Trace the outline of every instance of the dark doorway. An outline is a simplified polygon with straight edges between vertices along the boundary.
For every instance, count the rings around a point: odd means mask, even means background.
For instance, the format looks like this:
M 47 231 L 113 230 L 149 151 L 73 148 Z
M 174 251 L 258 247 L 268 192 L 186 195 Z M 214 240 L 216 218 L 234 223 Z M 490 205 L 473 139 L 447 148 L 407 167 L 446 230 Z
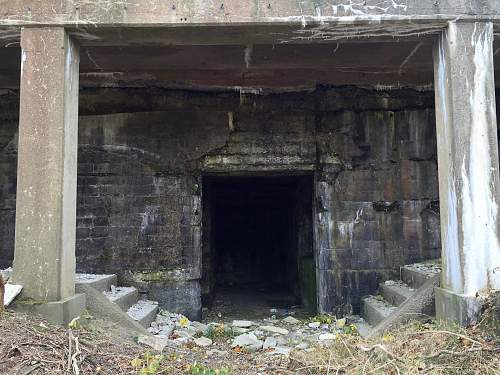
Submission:
M 313 310 L 316 304 L 313 252 L 312 195 L 313 178 L 309 175 L 295 176 L 206 176 L 203 182 L 203 258 L 204 274 L 203 285 L 204 303 L 209 305 L 212 300 L 223 298 L 236 305 L 239 301 L 251 308 L 266 307 L 285 308 L 300 305 Z

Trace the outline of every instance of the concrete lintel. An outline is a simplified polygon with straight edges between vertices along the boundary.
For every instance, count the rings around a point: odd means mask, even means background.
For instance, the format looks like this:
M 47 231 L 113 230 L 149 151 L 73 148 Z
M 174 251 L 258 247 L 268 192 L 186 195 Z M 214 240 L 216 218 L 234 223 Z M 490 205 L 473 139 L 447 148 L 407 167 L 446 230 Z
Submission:
M 473 321 L 473 309 L 469 308 L 474 295 L 500 288 L 500 239 L 499 205 L 500 199 L 499 168 L 493 58 L 493 25 L 489 22 L 464 23 L 460 22 L 450 22 L 447 30 L 442 34 L 434 50 L 438 160 L 443 270 L 441 284 L 443 291 L 436 293 L 436 305 L 440 307 L 441 317 L 462 322 Z M 450 294 L 464 297 L 455 301 Z
M 435 287 L 435 298 L 436 318 L 440 320 L 456 323 L 465 326 L 476 324 L 479 320 L 483 304 L 481 299 L 473 296 L 468 296 L 445 289 Z
M 39 301 L 60 301 L 74 296 L 75 272 L 76 200 L 79 72 L 79 51 L 63 28 L 30 28 L 22 31 L 22 54 L 17 189 L 14 269 L 11 282 L 24 286 L 22 296 Z
M 13 305 L 13 308 L 17 311 L 41 316 L 51 323 L 59 325 L 66 325 L 72 321 L 73 319 L 82 315 L 86 308 L 86 299 L 84 294 L 76 294 L 60 301 L 41 303 L 31 303 L 27 300 L 26 302 L 22 300 Z
M 174 3 L 161 0 L 130 0 L 125 2 L 104 0 L 89 2 L 81 0 L 47 0 L 35 3 L 24 0 L 2 1 L 0 25 L 57 25 L 102 26 L 109 25 L 134 26 L 151 25 L 216 24 L 234 24 L 268 22 L 266 23 L 292 22 L 305 26 L 309 23 L 370 21 L 376 23 L 386 19 L 418 19 L 418 17 L 430 17 L 434 19 L 461 17 L 485 17 L 494 18 L 500 11 L 500 6 L 496 0 L 477 1 L 463 0 L 442 0 L 438 2 L 431 0 L 373 0 L 359 1 L 333 0 L 329 1 L 305 0 L 301 1 L 279 0 L 269 1 L 227 0 L 223 2 L 196 2 L 185 0 L 179 0 Z

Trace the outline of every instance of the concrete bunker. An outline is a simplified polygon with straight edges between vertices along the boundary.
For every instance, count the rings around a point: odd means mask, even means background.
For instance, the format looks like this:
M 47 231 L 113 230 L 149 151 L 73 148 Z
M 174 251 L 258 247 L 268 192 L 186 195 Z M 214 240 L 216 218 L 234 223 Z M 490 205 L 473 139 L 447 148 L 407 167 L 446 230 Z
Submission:
M 117 274 L 119 284 L 133 286 L 168 310 L 197 316 L 201 310 L 201 296 L 210 297 L 217 288 L 216 252 L 202 234 L 215 220 L 206 219 L 213 212 L 199 201 L 211 195 L 200 177 L 208 173 L 259 173 L 266 171 L 293 173 L 306 170 L 314 174 L 313 228 L 315 249 L 299 260 L 307 259 L 317 277 L 317 307 L 320 312 L 343 314 L 360 311 L 363 297 L 374 293 L 382 282 L 393 279 L 402 265 L 438 257 L 441 249 L 453 248 L 440 242 L 439 213 L 432 208 L 440 198 L 440 207 L 447 207 L 446 195 L 438 194 L 437 154 L 448 156 L 455 143 L 440 142 L 440 131 L 449 131 L 443 139 L 459 143 L 462 137 L 455 119 L 473 118 L 463 124 L 491 124 L 490 137 L 496 145 L 494 105 L 488 106 L 490 121 L 470 114 L 479 112 L 468 96 L 454 93 L 469 92 L 473 86 L 461 87 L 462 82 L 475 81 L 474 61 L 464 43 L 459 49 L 449 47 L 454 38 L 441 33 L 444 24 L 434 29 L 439 38 L 406 39 L 408 30 L 401 31 L 401 39 L 385 38 L 386 31 L 378 24 L 354 41 L 341 29 L 310 29 L 318 38 L 304 38 L 303 29 L 288 32 L 288 37 L 278 32 L 249 33 L 248 24 L 232 35 L 225 26 L 201 29 L 189 40 L 175 29 L 157 31 L 176 34 L 170 43 L 156 31 L 146 36 L 138 29 L 135 41 L 120 34 L 119 40 L 111 40 L 104 27 L 95 38 L 83 40 L 68 29 L 26 28 L 21 38 L 25 44 L 43 46 L 49 36 L 58 42 L 41 54 L 5 48 L 0 59 L 8 64 L 16 83 L 2 82 L 0 113 L 1 220 L 2 264 L 10 266 L 15 246 L 19 275 L 32 275 L 37 266 L 31 260 L 36 249 L 40 264 L 51 265 L 63 253 L 72 265 L 56 269 L 67 281 L 45 270 L 38 277 L 17 278 L 31 298 L 58 292 L 50 300 L 72 299 L 73 262 L 78 272 Z M 71 182 L 73 196 L 51 202 L 17 194 L 36 187 L 40 197 L 61 197 L 67 185 L 52 186 L 44 179 L 60 172 Z M 466 23 L 449 29 L 475 35 L 480 26 L 488 43 L 483 53 L 493 54 L 492 24 Z M 446 168 L 440 168 L 440 181 L 459 181 L 447 176 L 469 155 L 444 160 Z M 66 226 L 50 225 L 45 244 L 38 244 L 37 233 L 26 228 L 41 227 L 60 219 Z M 300 290 L 300 261 L 294 283 L 287 283 L 294 296 L 305 297 Z M 494 100 L 492 79 L 480 79 L 491 104 Z M 46 92 L 19 89 L 37 78 Z M 458 68 L 469 79 L 446 85 L 457 77 L 446 77 Z M 57 58 L 59 65 L 47 73 L 38 67 Z M 54 104 L 46 99 L 57 98 L 55 112 L 31 110 Z M 41 174 L 37 165 L 54 165 L 53 173 Z M 479 180 L 498 181 L 498 175 L 484 173 Z M 467 239 L 457 230 L 451 244 Z M 162 40 L 164 45 L 139 45 L 145 41 Z M 491 165 L 498 164 L 497 148 L 493 148 Z M 435 46 L 451 49 L 431 56 Z M 449 212 L 445 211 L 453 225 L 461 221 Z M 66 129 L 56 134 L 44 128 L 53 123 L 52 129 Z M 78 80 L 81 86 L 54 83 Z M 494 73 L 490 57 L 488 61 L 488 77 Z M 445 284 L 455 294 L 464 290 Z M 34 113 L 47 114 L 47 118 L 30 116 Z M 380 39 L 373 39 L 374 33 L 383 31 Z M 456 110 L 461 116 L 443 116 Z M 467 127 L 463 134 L 477 134 Z M 16 81 L 22 68 L 21 85 Z M 35 207 L 44 215 L 33 215 Z M 32 152 L 40 147 L 47 152 Z M 61 231 L 75 236 L 60 236 Z M 452 274 L 459 274 L 459 264 Z M 493 270 L 484 266 L 483 273 Z M 57 242 L 60 237 L 69 244 Z
M 203 197 L 202 201 L 203 217 L 203 251 L 202 300 L 205 305 L 211 305 L 215 299 L 236 306 L 241 305 L 250 310 L 259 308 L 261 313 L 268 313 L 268 308 L 287 308 L 300 305 L 311 311 L 316 311 L 316 282 L 314 262 L 313 225 L 313 175 L 309 174 L 291 175 L 207 176 L 203 178 Z

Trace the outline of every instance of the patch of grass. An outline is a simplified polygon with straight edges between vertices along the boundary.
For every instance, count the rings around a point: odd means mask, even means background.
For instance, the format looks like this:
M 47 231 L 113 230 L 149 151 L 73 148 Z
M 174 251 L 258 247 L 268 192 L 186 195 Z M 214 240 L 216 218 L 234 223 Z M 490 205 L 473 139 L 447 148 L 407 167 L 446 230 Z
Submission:
M 314 322 L 318 322 L 322 324 L 331 324 L 336 321 L 336 320 L 335 316 L 327 314 L 321 314 L 314 316 L 307 320 L 308 323 Z
M 354 324 L 346 324 L 342 329 L 344 334 L 347 335 L 359 335 L 359 332 L 357 326 Z
M 230 375 L 231 373 L 229 369 L 225 367 L 219 368 L 213 368 L 207 367 L 201 364 L 195 363 L 189 367 L 189 373 L 193 375 Z
M 141 357 L 137 357 L 131 360 L 131 364 L 137 374 L 142 375 L 154 375 L 158 374 L 161 364 L 164 360 L 164 356 L 159 354 L 158 355 L 154 355 L 148 352 L 147 352 Z
M 342 333 L 337 335 L 336 339 L 329 347 L 318 347 L 311 353 L 294 352 L 291 358 L 290 370 L 303 374 L 324 374 L 329 373 L 358 374 L 425 374 L 492 374 L 500 374 L 500 341 L 498 337 L 491 339 L 488 332 L 482 332 L 478 327 L 465 328 L 432 320 L 425 322 L 412 322 L 396 329 L 385 333 L 379 338 L 367 340 L 360 336 Z
M 207 330 L 204 332 L 203 336 L 204 336 L 214 341 L 228 340 L 234 338 L 236 335 L 232 328 L 228 327 L 223 324 L 219 324 L 215 326 L 209 326 Z

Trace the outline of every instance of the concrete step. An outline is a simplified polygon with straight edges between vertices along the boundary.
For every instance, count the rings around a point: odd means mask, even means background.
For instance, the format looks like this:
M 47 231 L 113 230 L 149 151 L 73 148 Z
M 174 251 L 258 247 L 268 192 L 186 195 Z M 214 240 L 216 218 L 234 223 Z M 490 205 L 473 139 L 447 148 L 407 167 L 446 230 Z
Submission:
M 356 323 L 356 325 L 357 329 L 360 336 L 365 338 L 369 336 L 369 334 L 373 331 L 373 327 L 365 321 L 364 321 Z
M 132 306 L 138 302 L 139 295 L 138 290 L 134 287 L 119 287 L 111 286 L 111 291 L 105 291 L 104 294 L 110 301 L 116 303 L 122 310 L 127 311 Z
M 128 309 L 127 314 L 133 319 L 146 328 L 150 327 L 151 323 L 155 320 L 158 310 L 158 302 L 154 301 L 146 300 L 140 300 Z
M 371 326 L 375 326 L 392 314 L 396 307 L 390 304 L 386 301 L 381 298 L 378 298 L 374 296 L 369 296 L 362 299 L 362 316 L 366 322 L 368 322 Z
M 395 306 L 399 306 L 414 294 L 415 290 L 406 284 L 401 281 L 388 280 L 380 285 L 379 289 L 385 301 Z
M 441 271 L 441 260 L 434 260 L 421 263 L 417 263 L 401 267 L 401 280 L 405 283 L 412 288 L 417 289 L 421 286 L 430 278 Z
M 373 329 L 363 318 L 357 315 L 350 315 L 346 317 L 347 319 L 348 324 L 353 324 L 355 325 L 358 332 L 362 337 L 366 337 L 370 334 Z
M 101 292 L 109 291 L 112 285 L 117 285 L 117 276 L 113 274 L 76 274 L 76 278 L 75 283 L 78 284 L 86 284 L 91 286 Z

